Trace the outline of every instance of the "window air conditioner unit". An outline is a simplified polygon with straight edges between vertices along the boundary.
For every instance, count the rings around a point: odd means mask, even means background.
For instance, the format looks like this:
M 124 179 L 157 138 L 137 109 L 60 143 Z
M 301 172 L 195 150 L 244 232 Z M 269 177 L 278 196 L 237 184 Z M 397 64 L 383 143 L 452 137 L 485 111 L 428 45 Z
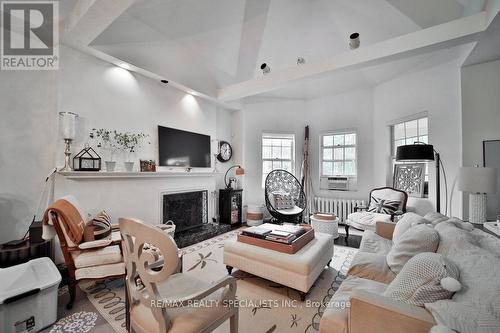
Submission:
M 338 176 L 325 176 L 320 178 L 320 188 L 326 190 L 348 191 L 349 189 L 349 179 L 348 177 Z

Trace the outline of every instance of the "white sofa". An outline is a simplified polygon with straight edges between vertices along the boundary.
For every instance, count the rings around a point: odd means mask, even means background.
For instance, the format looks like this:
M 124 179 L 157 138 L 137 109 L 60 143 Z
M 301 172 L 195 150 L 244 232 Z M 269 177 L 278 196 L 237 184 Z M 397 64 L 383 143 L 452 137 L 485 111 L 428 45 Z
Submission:
M 439 235 L 439 245 L 436 252 L 445 256 L 459 267 L 462 289 L 450 299 L 442 300 L 419 307 L 396 301 L 383 295 L 388 285 L 396 276 L 387 265 L 385 257 L 393 245 L 392 238 L 394 224 L 377 223 L 376 231 L 365 231 L 358 254 L 354 258 L 347 277 L 329 302 L 330 307 L 323 314 L 320 325 L 320 333 L 401 332 L 413 333 L 418 332 L 426 333 L 436 324 L 442 325 L 461 333 L 500 332 L 500 239 L 476 229 L 471 231 L 458 227 L 464 224 L 455 218 L 435 224 L 435 229 Z M 438 222 L 444 220 L 434 213 L 430 218 Z

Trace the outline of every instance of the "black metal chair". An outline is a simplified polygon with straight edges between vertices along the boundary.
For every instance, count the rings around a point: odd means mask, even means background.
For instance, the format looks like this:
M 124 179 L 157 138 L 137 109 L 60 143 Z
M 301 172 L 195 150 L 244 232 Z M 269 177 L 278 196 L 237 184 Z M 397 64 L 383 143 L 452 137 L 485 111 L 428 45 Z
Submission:
M 302 218 L 306 205 L 306 197 L 302 186 L 298 179 L 294 175 L 287 171 L 279 169 L 270 172 L 267 176 L 265 182 L 265 198 L 266 206 L 272 217 L 274 218 L 275 222 L 285 222 L 298 223 L 302 222 Z M 274 205 L 274 201 L 273 196 L 278 193 L 283 193 L 291 196 L 295 205 L 293 208 L 287 209 L 277 209 Z

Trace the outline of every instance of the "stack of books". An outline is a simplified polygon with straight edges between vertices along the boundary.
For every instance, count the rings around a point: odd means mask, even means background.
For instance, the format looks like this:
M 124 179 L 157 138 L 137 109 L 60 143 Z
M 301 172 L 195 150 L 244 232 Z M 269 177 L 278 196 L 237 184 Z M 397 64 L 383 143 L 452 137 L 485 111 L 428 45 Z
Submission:
M 303 227 L 298 226 L 294 225 L 283 225 L 279 226 L 273 225 L 265 224 L 261 226 L 250 227 L 242 231 L 243 235 L 267 240 L 281 243 L 290 244 L 296 239 L 304 234 L 307 230 Z
M 273 230 L 272 232 L 267 235 L 265 239 L 277 242 L 288 244 L 292 243 L 297 237 L 292 233 L 287 231 L 277 230 Z

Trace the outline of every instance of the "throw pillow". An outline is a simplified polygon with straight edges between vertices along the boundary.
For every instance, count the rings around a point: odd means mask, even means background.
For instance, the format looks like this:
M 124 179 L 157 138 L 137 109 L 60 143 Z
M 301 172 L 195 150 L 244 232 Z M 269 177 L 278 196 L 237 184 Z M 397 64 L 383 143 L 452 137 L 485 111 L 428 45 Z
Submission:
M 459 270 L 456 265 L 440 254 L 436 253 L 420 253 L 411 258 L 404 266 L 401 271 L 388 286 L 384 294 L 384 296 L 409 304 L 422 307 L 427 303 L 433 303 L 439 300 L 450 299 L 455 292 L 461 289 L 461 283 L 457 280 L 459 277 Z
M 370 203 L 368 210 L 370 212 L 385 214 L 389 215 L 396 212 L 398 209 L 401 203 L 401 201 L 395 200 L 389 200 L 378 198 L 371 196 Z
M 446 216 L 440 213 L 436 212 L 430 212 L 426 214 L 425 213 L 424 218 L 430 221 L 433 225 L 437 224 L 441 222 L 447 221 L 449 218 Z
M 407 230 L 391 248 L 386 257 L 387 264 L 394 273 L 398 274 L 409 259 L 420 253 L 427 252 L 436 252 L 439 244 L 439 234 L 430 224 L 418 224 Z
M 273 193 L 274 201 L 275 205 L 274 207 L 279 210 L 293 208 L 295 205 L 294 201 L 291 195 L 290 195 L 286 193 Z
M 403 215 L 399 220 L 394 228 L 393 234 L 392 238 L 393 242 L 398 242 L 402 235 L 413 226 L 419 224 L 431 223 L 430 221 L 424 218 L 417 214 L 409 212 Z
M 87 222 L 84 234 L 85 236 L 85 241 L 98 240 L 108 237 L 111 233 L 111 218 L 107 212 L 103 210 L 96 215 L 93 219 Z

